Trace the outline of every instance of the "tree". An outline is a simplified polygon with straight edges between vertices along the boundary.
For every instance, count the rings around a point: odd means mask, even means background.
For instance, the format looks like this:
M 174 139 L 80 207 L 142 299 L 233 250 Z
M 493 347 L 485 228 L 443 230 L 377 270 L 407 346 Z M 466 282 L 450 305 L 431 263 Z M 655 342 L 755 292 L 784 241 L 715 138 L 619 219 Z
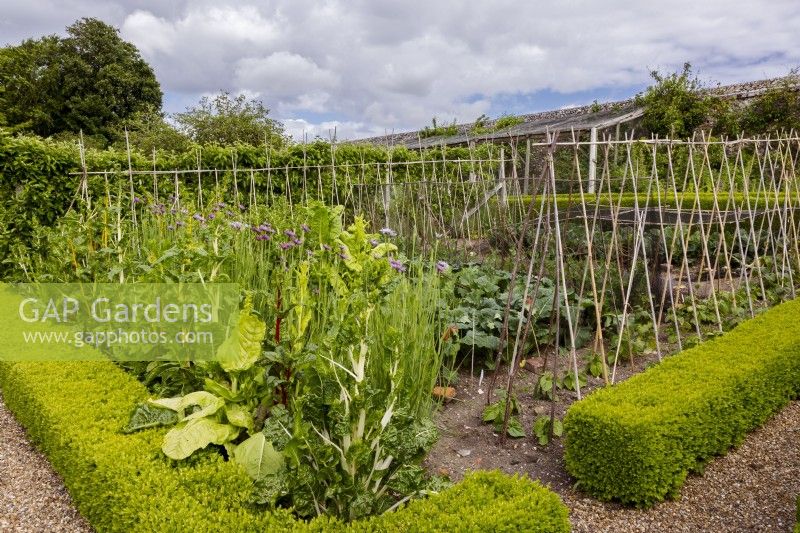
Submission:
M 221 92 L 212 98 L 206 96 L 201 99 L 198 106 L 187 108 L 186 112 L 174 114 L 178 125 L 191 139 L 200 144 L 216 143 L 222 145 L 227 145 L 239 142 L 257 146 L 267 143 L 273 146 L 283 145 L 287 139 L 281 123 L 268 117 L 269 111 L 260 100 L 249 99 L 243 94 L 234 97 L 228 92 Z
M 663 75 L 657 71 L 652 71 L 651 76 L 656 82 L 635 98 L 637 105 L 644 107 L 642 126 L 651 133 L 678 138 L 689 138 L 707 119 L 710 111 L 718 104 L 717 99 L 707 94 L 698 79 L 692 75 L 690 63 L 685 63 L 681 72 Z
M 787 132 L 800 130 L 800 75 L 795 68 L 779 85 L 770 88 L 741 109 L 738 125 L 741 131 L 758 134 L 784 131 Z
M 177 152 L 184 151 L 190 148 L 192 141 L 187 135 L 177 129 L 166 120 L 164 113 L 155 108 L 151 108 L 137 112 L 121 123 L 112 136 L 116 139 L 114 146 L 121 149 L 126 149 L 125 136 L 125 130 L 128 131 L 130 146 L 144 154 L 151 154 L 154 149 L 160 152 L 165 151 L 173 151 Z
M 83 132 L 88 135 L 103 135 L 108 137 L 119 122 L 139 112 L 153 108 L 161 109 L 162 92 L 151 67 L 143 60 L 135 46 L 121 39 L 118 30 L 97 19 L 83 18 L 67 28 L 67 37 L 50 36 L 35 40 L 27 40 L 18 46 L 6 47 L 0 50 L 0 80 L 4 88 L 0 94 L 0 113 L 4 114 L 6 126 L 47 136 L 62 132 Z

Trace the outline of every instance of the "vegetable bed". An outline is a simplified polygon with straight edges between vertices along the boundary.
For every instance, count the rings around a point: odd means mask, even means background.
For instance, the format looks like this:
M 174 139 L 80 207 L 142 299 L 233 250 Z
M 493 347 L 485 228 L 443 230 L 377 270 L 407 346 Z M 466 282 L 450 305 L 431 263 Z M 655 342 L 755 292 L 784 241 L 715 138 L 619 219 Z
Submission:
M 568 511 L 556 494 L 533 481 L 492 472 L 473 473 L 454 487 L 424 500 L 416 500 L 398 511 L 347 524 L 323 517 L 307 522 L 297 521 L 288 510 L 266 511 L 250 504 L 252 485 L 244 469 L 212 451 L 202 452 L 179 464 L 164 457 L 160 450 L 165 429 L 151 429 L 127 436 L 121 432 L 133 405 L 147 397 L 146 388 L 111 362 L 0 362 L 0 382 L 5 402 L 63 478 L 79 510 L 98 531 L 284 531 L 288 530 L 415 531 L 457 530 L 464 531 L 569 531 Z

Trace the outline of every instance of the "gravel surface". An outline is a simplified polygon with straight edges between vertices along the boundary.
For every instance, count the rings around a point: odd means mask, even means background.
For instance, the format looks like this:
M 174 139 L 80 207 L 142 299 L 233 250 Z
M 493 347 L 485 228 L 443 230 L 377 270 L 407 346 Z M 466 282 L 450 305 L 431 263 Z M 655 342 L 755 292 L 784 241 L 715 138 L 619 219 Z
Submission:
M 0 532 L 92 532 L 91 528 L 84 518 L 78 513 L 59 475 L 55 473 L 45 457 L 30 444 L 23 429 L 4 405 L 0 395 Z
M 571 511 L 570 518 L 575 532 L 739 532 L 750 531 L 791 532 L 794 522 L 795 499 L 800 490 L 800 402 L 793 402 L 761 428 L 750 434 L 739 448 L 711 462 L 702 476 L 690 476 L 681 490 L 681 499 L 662 503 L 649 510 L 626 509 L 618 505 L 600 503 L 572 490 L 561 494 Z

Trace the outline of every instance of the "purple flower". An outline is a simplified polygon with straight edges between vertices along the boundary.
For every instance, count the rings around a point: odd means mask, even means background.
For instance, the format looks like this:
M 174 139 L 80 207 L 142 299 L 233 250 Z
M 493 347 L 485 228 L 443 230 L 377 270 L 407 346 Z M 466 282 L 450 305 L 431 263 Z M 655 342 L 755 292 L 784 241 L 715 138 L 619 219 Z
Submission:
M 311 228 L 305 223 L 301 225 L 302 231 L 307 233 L 311 231 Z
M 136 196 L 134 196 L 133 199 L 133 203 L 136 204 L 143 203 L 143 200 L 140 198 Z
M 375 239 L 371 239 L 369 242 L 373 247 L 377 247 L 379 245 L 379 241 Z
M 286 250 L 294 246 L 294 243 L 292 242 L 284 242 L 280 243 L 281 250 Z
M 323 243 L 322 246 L 323 250 L 328 251 L 332 250 L 330 249 L 332 248 L 328 245 Z
M 441 274 L 448 270 L 450 266 L 447 262 L 443 261 L 438 261 L 435 266 L 438 273 Z
M 237 221 L 234 221 L 230 223 L 231 228 L 232 228 L 238 231 L 239 230 L 241 230 L 244 226 L 241 222 Z
M 380 228 L 379 233 L 387 237 L 394 237 L 398 234 L 395 231 L 390 228 L 386 227 L 385 227 L 381 229 Z
M 210 222 L 212 220 L 217 216 L 213 212 L 209 214 L 207 218 Z
M 313 252 L 311 250 L 307 250 L 307 256 L 310 257 L 308 258 L 313 257 Z
M 304 241 L 300 239 L 296 238 L 295 238 L 291 241 L 296 245 L 302 245 Z
M 296 234 L 293 230 L 289 229 L 286 229 L 284 232 L 285 235 L 291 239 L 292 239 L 296 238 Z
M 269 240 L 272 238 L 269 235 L 265 234 L 260 234 L 256 236 L 256 240 L 262 241 Z
M 350 258 L 347 254 L 343 253 L 339 253 L 341 254 L 338 254 L 341 259 L 346 261 L 350 259 Z
M 175 227 L 171 224 L 167 226 L 167 229 L 171 231 L 175 229 Z
M 226 206 L 228 205 L 224 202 L 220 202 L 216 204 L 217 208 L 221 208 L 220 209 L 228 207 Z
M 179 221 L 176 222 L 176 227 L 181 227 L 185 225 L 185 223 L 184 222 L 179 220 Z
M 400 261 L 389 258 L 388 262 L 391 267 L 392 268 L 398 272 L 402 273 L 406 271 L 406 267 Z
M 240 210 L 244 211 L 245 209 L 246 211 L 246 206 L 242 205 L 244 204 L 239 204 L 238 206 Z
M 205 220 L 203 216 L 201 214 L 197 213 L 192 216 L 192 218 L 195 220 L 200 222 L 204 222 Z

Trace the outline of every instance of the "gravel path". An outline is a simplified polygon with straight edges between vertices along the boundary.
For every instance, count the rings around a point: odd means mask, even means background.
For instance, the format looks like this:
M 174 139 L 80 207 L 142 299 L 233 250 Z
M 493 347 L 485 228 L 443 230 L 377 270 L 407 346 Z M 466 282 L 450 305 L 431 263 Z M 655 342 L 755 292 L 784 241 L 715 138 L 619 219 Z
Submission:
M 0 532 L 92 532 L 91 528 L 84 518 L 79 515 L 59 475 L 55 473 L 45 457 L 32 446 L 27 439 L 24 430 L 5 406 L 0 395 Z
M 749 436 L 739 448 L 708 464 L 703 476 L 690 476 L 681 490 L 681 499 L 674 501 L 664 502 L 648 510 L 627 509 L 617 505 L 600 503 L 573 491 L 564 494 L 564 501 L 571 510 L 570 518 L 575 532 L 734 532 L 753 531 L 790 532 L 794 524 L 795 498 L 800 492 L 800 402 L 795 401 Z

